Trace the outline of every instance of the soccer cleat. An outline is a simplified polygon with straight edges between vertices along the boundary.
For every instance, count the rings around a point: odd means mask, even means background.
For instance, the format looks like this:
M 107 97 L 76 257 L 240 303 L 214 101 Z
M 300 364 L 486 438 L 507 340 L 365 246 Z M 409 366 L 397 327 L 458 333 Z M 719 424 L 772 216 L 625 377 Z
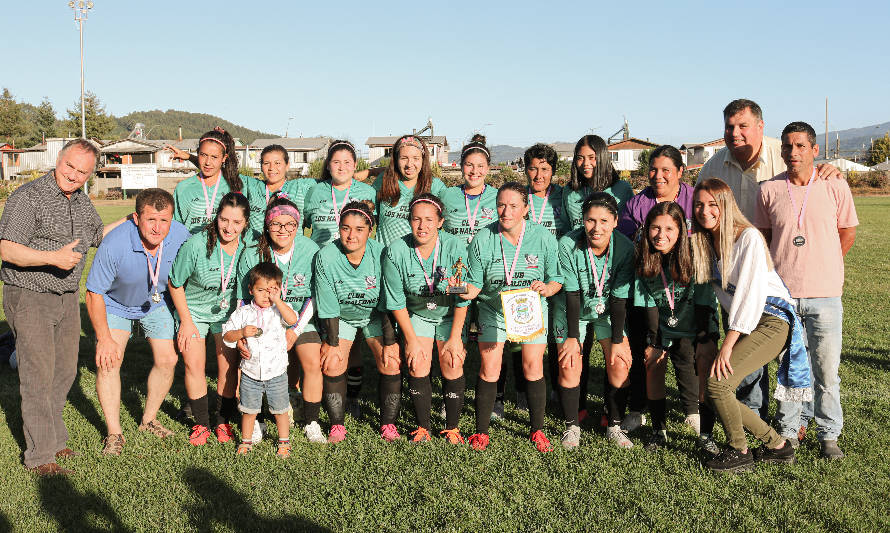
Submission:
M 721 452 L 715 457 L 704 463 L 710 470 L 721 472 L 740 472 L 749 471 L 754 468 L 754 461 L 751 452 L 744 453 L 733 448 L 727 448 Z
M 481 451 L 485 450 L 489 443 L 489 438 L 488 434 L 477 433 L 470 436 L 468 440 L 469 444 L 474 450 Z
M 200 446 L 205 445 L 210 435 L 210 433 L 207 427 L 202 425 L 192 425 L 192 431 L 189 437 L 189 441 L 191 445 L 196 446 Z
M 454 428 L 452 429 L 447 429 L 440 431 L 440 435 L 444 435 L 450 444 L 464 444 L 464 439 L 460 433 L 459 428 Z
M 752 451 L 754 459 L 756 462 L 793 464 L 795 461 L 795 450 L 787 439 L 780 448 L 776 449 L 768 448 L 765 444 Z
M 253 447 L 253 444 L 249 442 L 241 442 L 236 450 L 236 456 L 244 456 L 250 453 Z
M 618 424 L 607 427 L 606 434 L 607 439 L 620 448 L 627 449 L 631 448 L 635 446 Z
M 535 445 L 537 450 L 543 453 L 549 452 L 553 450 L 552 446 L 549 440 L 546 436 L 540 429 L 530 435 L 530 439 Z
M 622 421 L 621 425 L 621 429 L 627 433 L 635 431 L 646 423 L 646 417 L 640 411 L 629 411 Z
M 685 417 L 684 423 L 695 431 L 696 435 L 700 435 L 700 414 L 696 413 L 694 414 L 690 414 Z
M 291 445 L 289 440 L 287 441 L 279 441 L 277 446 L 276 457 L 280 459 L 286 459 L 290 457 L 291 451 Z
M 328 443 L 338 443 L 343 441 L 346 437 L 347 431 L 344 425 L 339 424 L 331 426 L 328 438 Z
M 217 439 L 219 443 L 224 443 L 228 442 L 234 438 L 234 434 L 232 430 L 231 425 L 227 423 L 219 424 L 215 427 L 215 434 Z
M 326 443 L 327 441 L 317 421 L 314 421 L 306 425 L 302 428 L 307 439 L 311 443 Z
M 427 429 L 422 427 L 418 427 L 415 431 L 409 432 L 413 437 L 411 442 L 417 443 L 430 441 L 431 437 Z
M 644 450 L 651 452 L 656 452 L 667 447 L 667 439 L 666 430 L 653 430 L 650 436 L 649 442 L 645 446 Z
M 564 449 L 569 450 L 577 448 L 580 444 L 581 428 L 577 425 L 568 425 L 566 430 L 562 433 L 561 443 Z
M 381 437 L 388 442 L 395 441 L 401 437 L 395 425 L 393 424 L 388 424 L 381 426 Z
M 700 434 L 697 440 L 697 447 L 706 457 L 711 458 L 716 457 L 720 452 L 719 447 L 710 435 L 706 434 Z

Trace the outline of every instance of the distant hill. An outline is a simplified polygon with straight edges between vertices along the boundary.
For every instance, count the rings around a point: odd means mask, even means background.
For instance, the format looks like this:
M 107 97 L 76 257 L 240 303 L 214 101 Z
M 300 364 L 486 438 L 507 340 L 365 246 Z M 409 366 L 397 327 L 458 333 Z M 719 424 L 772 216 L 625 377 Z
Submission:
M 527 147 L 518 147 L 507 145 L 496 145 L 490 147 L 492 163 L 510 162 L 521 159 Z M 460 146 L 455 149 L 449 151 L 449 163 L 460 163 Z
M 828 138 L 829 152 L 833 157 L 838 139 L 840 147 L 840 156 L 846 158 L 852 158 L 856 156 L 862 158 L 866 157 L 867 152 L 870 147 L 871 140 L 882 137 L 888 132 L 890 132 L 890 122 L 883 123 L 859 128 L 835 131 L 829 131 Z M 817 139 L 823 149 L 825 146 L 825 136 L 824 132 L 817 132 Z
M 232 123 L 214 115 L 173 110 L 153 110 L 149 111 L 137 111 L 121 117 L 115 117 L 117 124 L 111 135 L 112 138 L 126 138 L 136 123 L 144 123 L 148 139 L 177 139 L 179 134 L 179 128 L 181 125 L 183 138 L 196 138 L 217 126 L 221 127 L 230 133 L 234 138 L 240 138 L 242 142 L 250 143 L 259 138 L 276 137 L 280 135 L 249 129 Z

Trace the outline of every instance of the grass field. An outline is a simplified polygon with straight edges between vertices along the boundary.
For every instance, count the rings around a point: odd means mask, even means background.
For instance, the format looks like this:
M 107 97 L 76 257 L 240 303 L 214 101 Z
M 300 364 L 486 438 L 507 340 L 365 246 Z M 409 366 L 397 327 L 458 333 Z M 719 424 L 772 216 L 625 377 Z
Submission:
M 124 362 L 123 423 L 127 443 L 123 456 L 109 459 L 100 455 L 104 426 L 96 395 L 92 332 L 84 310 L 78 377 L 65 412 L 72 447 L 84 455 L 63 463 L 77 471 L 68 478 L 37 479 L 20 466 L 23 442 L 17 374 L 4 365 L 0 373 L 0 531 L 273 531 L 378 530 L 553 531 L 890 531 L 890 387 L 890 335 L 886 327 L 890 294 L 884 274 L 890 270 L 890 246 L 886 234 L 890 197 L 858 198 L 856 204 L 861 221 L 856 244 L 846 260 L 845 335 L 841 373 L 846 425 L 840 442 L 848 457 L 840 463 L 820 461 L 814 437 L 803 443 L 794 466 L 762 466 L 748 475 L 716 475 L 703 469 L 695 455 L 693 435 L 684 430 L 676 401 L 669 415 L 670 450 L 650 455 L 640 447 L 627 451 L 617 450 L 592 428 L 585 427 L 580 450 L 565 453 L 557 443 L 563 425 L 551 415 L 545 429 L 558 448 L 543 456 L 527 441 L 527 417 L 508 406 L 506 422 L 492 425 L 491 444 L 485 453 L 448 445 L 440 438 L 424 445 L 382 442 L 374 429 L 378 423 L 373 371 L 367 371 L 364 394 L 365 421 L 347 420 L 348 440 L 336 446 L 312 446 L 298 433 L 293 457 L 285 463 L 276 459 L 268 439 L 249 458 L 234 460 L 234 443 L 193 448 L 187 443 L 187 428 L 172 420 L 184 395 L 181 365 L 160 419 L 178 434 L 162 442 L 137 432 L 150 360 L 144 339 L 133 339 Z M 479 357 L 473 348 L 467 362 L 469 392 L 461 426 L 466 435 L 473 431 L 472 391 Z M 406 394 L 399 426 L 404 434 L 414 423 Z M 99 209 L 107 222 L 130 210 L 117 204 Z M 591 409 L 600 409 L 599 379 L 594 379 Z M 434 416 L 434 429 L 441 429 L 442 420 Z M 435 392 L 434 406 L 437 410 L 442 396 Z M 677 397 L 672 380 L 669 395 Z

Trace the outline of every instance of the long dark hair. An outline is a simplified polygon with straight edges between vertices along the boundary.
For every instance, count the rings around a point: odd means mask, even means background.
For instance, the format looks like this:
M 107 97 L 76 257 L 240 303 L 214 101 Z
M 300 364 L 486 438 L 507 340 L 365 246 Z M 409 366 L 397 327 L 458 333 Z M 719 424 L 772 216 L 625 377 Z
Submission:
M 269 203 L 264 214 L 264 219 L 263 231 L 257 242 L 256 246 L 262 260 L 267 262 L 272 261 L 271 248 L 271 237 L 269 233 L 268 224 L 265 223 L 266 217 L 271 209 L 278 206 L 285 205 L 292 207 L 299 212 L 299 210 L 293 202 L 282 196 L 274 196 Z M 298 220 L 296 231 L 300 231 L 302 227 Z M 298 235 L 295 232 L 295 237 Z
M 245 221 L 245 226 L 241 233 L 242 237 L 249 228 L 248 222 L 250 214 L 250 207 L 247 199 L 241 192 L 228 192 L 221 200 L 219 204 L 214 219 L 203 229 L 207 235 L 207 257 L 210 258 L 214 248 L 219 238 L 219 230 L 218 226 L 219 216 L 224 207 L 236 207 L 242 210 Z
M 321 181 L 329 180 L 332 181 L 332 177 L 329 168 L 330 163 L 335 153 L 341 151 L 348 151 L 352 155 L 354 162 L 357 162 L 357 155 L 353 144 L 346 140 L 334 140 L 329 147 L 323 165 L 321 177 Z
M 238 170 L 238 161 L 235 149 L 234 140 L 230 134 L 220 127 L 216 127 L 202 135 L 198 144 L 198 149 L 205 142 L 209 142 L 223 146 L 223 154 L 226 159 L 223 163 L 222 170 L 223 176 L 229 187 L 230 191 L 236 192 L 240 192 L 243 186 Z
M 685 215 L 680 205 L 674 202 L 662 202 L 655 205 L 648 213 L 642 231 L 641 238 L 636 250 L 635 262 L 637 275 L 648 278 L 659 276 L 663 268 L 668 269 L 671 277 L 674 282 L 687 285 L 693 277 L 693 261 L 690 242 L 685 225 Z M 678 229 L 678 238 L 672 250 L 665 255 L 651 247 L 648 233 L 653 220 L 660 215 L 667 215 L 672 218 Z
M 573 191 L 577 191 L 588 185 L 595 192 L 602 191 L 611 186 L 619 179 L 618 173 L 613 168 L 607 145 L 603 139 L 596 135 L 585 135 L 576 143 L 572 161 L 569 185 Z M 595 152 L 596 164 L 591 179 L 585 180 L 576 163 L 580 149 L 586 145 Z
M 401 136 L 394 144 L 389 164 L 383 175 L 382 184 L 377 196 L 378 204 L 388 200 L 391 206 L 396 206 L 400 197 L 399 180 L 404 177 L 399 169 L 398 164 L 401 149 L 405 146 L 411 146 L 422 149 L 422 166 L 414 190 L 413 198 L 430 191 L 432 180 L 432 170 L 430 165 L 428 148 L 421 138 L 411 134 Z

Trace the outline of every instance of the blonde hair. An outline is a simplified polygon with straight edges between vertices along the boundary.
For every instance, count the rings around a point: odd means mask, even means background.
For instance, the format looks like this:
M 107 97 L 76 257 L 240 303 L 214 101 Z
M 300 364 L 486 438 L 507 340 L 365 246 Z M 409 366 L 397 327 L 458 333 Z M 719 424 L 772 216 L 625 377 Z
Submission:
M 695 187 L 693 197 L 693 210 L 695 210 L 696 198 L 699 191 L 709 192 L 716 201 L 720 214 L 718 222 L 719 228 L 719 242 L 715 243 L 711 232 L 701 226 L 696 216 L 692 216 L 693 232 L 691 237 L 693 252 L 693 265 L 696 281 L 700 283 L 714 280 L 713 267 L 718 259 L 723 259 L 720 274 L 722 287 L 726 289 L 733 259 L 733 246 L 738 237 L 744 230 L 753 226 L 741 212 L 728 185 L 718 178 L 709 178 L 702 181 Z M 768 247 L 766 255 L 769 271 L 774 269 Z M 765 248 L 766 243 L 761 239 Z

